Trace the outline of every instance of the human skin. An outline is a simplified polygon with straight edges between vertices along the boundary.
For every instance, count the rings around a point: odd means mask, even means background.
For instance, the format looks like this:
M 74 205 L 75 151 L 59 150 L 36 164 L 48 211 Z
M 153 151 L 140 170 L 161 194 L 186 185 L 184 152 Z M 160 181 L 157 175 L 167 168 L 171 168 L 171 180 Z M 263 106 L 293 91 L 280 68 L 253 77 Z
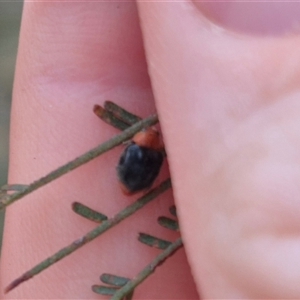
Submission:
M 25 2 L 15 82 L 11 128 L 10 183 L 29 183 L 112 136 L 117 131 L 99 121 L 92 113 L 93 104 L 109 99 L 144 117 L 157 110 L 166 148 L 177 209 L 188 262 L 182 249 L 136 291 L 136 299 L 179 299 L 218 298 L 239 299 L 300 298 L 299 278 L 300 268 L 299 212 L 300 207 L 298 182 L 300 178 L 299 161 L 300 132 L 299 75 L 299 36 L 257 37 L 234 33 L 218 27 L 205 18 L 199 6 L 187 1 L 176 3 L 138 2 L 138 11 L 134 3 L 87 2 L 83 3 Z M 80 201 L 110 216 L 134 200 L 121 194 L 115 175 L 115 165 L 122 148 L 118 148 L 61 178 L 13 205 L 7 209 L 1 267 L 1 290 L 13 279 L 40 261 L 93 228 L 94 224 L 80 218 L 70 211 L 72 201 Z M 91 284 L 97 284 L 99 275 L 106 272 L 132 277 L 157 254 L 157 250 L 143 246 L 136 241 L 137 232 L 141 231 L 173 240 L 178 236 L 155 225 L 156 217 L 166 214 L 173 199 L 170 191 L 110 232 L 3 297 L 19 298 L 100 299 L 90 289 Z M 161 181 L 168 175 L 165 168 L 157 181 Z

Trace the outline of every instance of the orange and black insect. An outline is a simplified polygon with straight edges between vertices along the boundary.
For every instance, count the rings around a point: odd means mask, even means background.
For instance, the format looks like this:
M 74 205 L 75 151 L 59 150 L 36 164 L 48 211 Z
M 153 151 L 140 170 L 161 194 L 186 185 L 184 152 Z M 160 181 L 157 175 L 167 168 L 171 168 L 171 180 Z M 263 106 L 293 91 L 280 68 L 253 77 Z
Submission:
M 153 128 L 148 128 L 136 134 L 130 143 L 125 149 L 120 158 L 117 168 L 118 177 L 120 182 L 123 193 L 127 195 L 131 195 L 137 192 L 150 188 L 152 185 L 159 172 L 163 162 L 163 146 L 158 132 Z

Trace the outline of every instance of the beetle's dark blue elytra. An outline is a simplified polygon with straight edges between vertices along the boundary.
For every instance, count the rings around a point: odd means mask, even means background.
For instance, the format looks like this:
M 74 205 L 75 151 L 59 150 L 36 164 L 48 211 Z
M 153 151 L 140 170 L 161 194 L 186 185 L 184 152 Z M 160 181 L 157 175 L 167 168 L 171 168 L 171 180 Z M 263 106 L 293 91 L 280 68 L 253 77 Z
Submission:
M 132 143 L 126 147 L 120 158 L 117 168 L 118 177 L 121 184 L 121 188 L 124 194 L 129 195 L 150 188 L 152 185 L 159 172 L 163 162 L 163 157 L 161 145 L 159 139 L 158 132 L 151 129 L 137 134 L 133 139 Z

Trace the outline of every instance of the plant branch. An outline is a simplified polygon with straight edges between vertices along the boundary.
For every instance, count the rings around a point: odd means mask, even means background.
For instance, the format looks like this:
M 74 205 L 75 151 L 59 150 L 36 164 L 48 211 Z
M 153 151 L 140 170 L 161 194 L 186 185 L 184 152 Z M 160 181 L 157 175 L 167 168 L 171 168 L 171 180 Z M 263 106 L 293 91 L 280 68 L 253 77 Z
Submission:
M 80 166 L 88 162 L 98 156 L 106 152 L 116 146 L 132 137 L 136 133 L 142 129 L 146 127 L 151 126 L 158 122 L 158 118 L 157 115 L 153 115 L 136 123 L 111 139 L 96 147 L 87 152 L 62 166 L 51 172 L 47 175 L 35 181 L 29 185 L 19 192 L 16 192 L 10 195 L 5 195 L 1 198 L 0 205 L 0 211 L 17 200 L 30 193 L 58 178 L 63 175 Z
M 181 238 L 178 238 L 176 241 L 169 246 L 162 252 L 148 265 L 133 279 L 126 283 L 123 287 L 116 291 L 111 299 L 112 300 L 121 300 L 128 294 L 133 291 L 133 289 L 139 285 L 141 283 L 150 275 L 154 272 L 156 268 L 160 265 L 169 257 L 173 254 L 180 248 L 184 245 Z
M 30 270 L 26 272 L 6 287 L 5 292 L 6 293 L 13 289 L 23 282 L 26 281 L 52 265 L 66 256 L 70 254 L 87 243 L 93 240 L 100 235 L 116 225 L 143 207 L 154 199 L 159 195 L 171 187 L 171 180 L 167 179 L 158 186 L 157 188 L 153 189 L 132 204 L 128 206 L 113 217 L 105 221 L 100 225 L 93 230 L 89 232 L 85 235 L 57 252 L 40 263 Z

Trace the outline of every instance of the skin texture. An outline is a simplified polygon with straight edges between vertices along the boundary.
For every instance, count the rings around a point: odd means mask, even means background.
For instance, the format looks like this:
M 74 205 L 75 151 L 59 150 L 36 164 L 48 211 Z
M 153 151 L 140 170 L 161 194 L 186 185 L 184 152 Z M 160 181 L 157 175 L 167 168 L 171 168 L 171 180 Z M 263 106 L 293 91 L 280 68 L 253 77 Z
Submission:
M 300 298 L 299 278 L 300 274 L 299 202 L 300 158 L 299 50 L 299 36 L 251 36 L 226 30 L 210 22 L 201 12 L 201 7 L 188 1 L 169 3 L 140 1 L 137 6 L 129 2 L 94 3 L 25 2 L 16 74 L 12 115 L 10 170 L 10 183 L 28 183 L 112 136 L 117 131 L 99 121 L 92 113 L 93 104 L 110 99 L 143 117 L 155 111 L 153 97 L 159 116 L 174 187 L 173 191 L 178 211 L 189 265 L 182 250 L 173 257 L 136 291 L 136 299 L 185 299 L 214 298 L 241 299 Z M 12 279 L 95 226 L 70 212 L 70 206 L 73 201 L 80 201 L 111 216 L 133 200 L 124 196 L 118 188 L 115 172 L 115 165 L 122 150 L 118 148 L 82 167 L 9 207 L 7 211 L 1 270 L 1 286 L 6 286 Z M 172 194 L 168 192 L 152 204 L 120 226 L 5 296 L 9 298 L 21 298 L 100 299 L 89 290 L 101 273 L 109 271 L 121 275 L 132 277 L 157 254 L 156 250 L 145 247 L 136 241 L 137 230 L 174 240 L 177 235 L 155 225 L 156 217 L 166 213 L 172 201 Z M 165 168 L 159 177 L 158 182 L 168 175 Z

